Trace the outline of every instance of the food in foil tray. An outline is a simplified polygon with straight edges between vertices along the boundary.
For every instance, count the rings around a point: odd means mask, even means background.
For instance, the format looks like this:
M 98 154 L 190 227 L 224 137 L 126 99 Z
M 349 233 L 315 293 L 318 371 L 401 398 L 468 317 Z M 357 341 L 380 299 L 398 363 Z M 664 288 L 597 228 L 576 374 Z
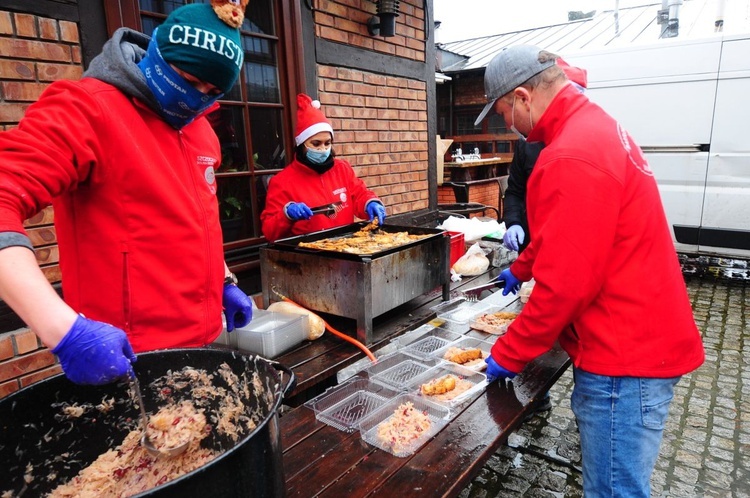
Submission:
M 404 245 L 430 236 L 429 234 L 419 235 L 406 232 L 387 232 L 380 230 L 375 230 L 378 225 L 377 218 L 360 230 L 350 235 L 345 236 L 328 238 L 310 242 L 299 242 L 298 247 L 356 254 L 371 254 Z

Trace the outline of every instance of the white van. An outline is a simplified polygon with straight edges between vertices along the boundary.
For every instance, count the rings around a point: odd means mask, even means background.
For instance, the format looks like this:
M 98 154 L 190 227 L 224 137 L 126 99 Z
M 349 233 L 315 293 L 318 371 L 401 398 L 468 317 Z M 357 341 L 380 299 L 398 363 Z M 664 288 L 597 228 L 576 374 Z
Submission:
M 666 39 L 654 44 L 575 54 L 562 54 L 568 63 L 588 70 L 588 97 L 603 107 L 627 129 L 643 150 L 656 177 L 678 252 L 744 259 L 750 258 L 750 125 L 750 35 L 718 36 L 706 39 L 678 41 Z

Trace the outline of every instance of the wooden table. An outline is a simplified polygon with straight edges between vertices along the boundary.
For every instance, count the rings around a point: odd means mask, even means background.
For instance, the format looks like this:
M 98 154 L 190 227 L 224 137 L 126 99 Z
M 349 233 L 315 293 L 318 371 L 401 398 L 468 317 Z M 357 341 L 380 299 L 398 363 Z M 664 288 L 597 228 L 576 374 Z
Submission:
M 394 497 L 419 495 L 426 497 L 458 495 L 480 471 L 489 458 L 507 439 L 511 432 L 517 428 L 569 365 L 568 355 L 557 347 L 529 364 L 512 383 L 494 383 L 475 399 L 461 408 L 447 426 L 412 456 L 401 459 L 363 442 L 358 432 L 346 433 L 317 421 L 313 410 L 300 405 L 280 417 L 284 468 L 288 496 L 357 497 L 373 496 Z M 301 386 L 309 386 L 315 377 L 309 367 L 329 362 L 321 358 L 315 358 L 294 368 Z M 416 309 L 402 324 L 412 322 L 406 331 L 425 321 Z M 345 364 L 345 353 L 332 351 L 331 363 Z M 462 284 L 472 286 L 482 283 L 476 280 Z M 431 300 L 423 306 L 435 304 Z M 487 274 L 482 280 L 492 278 Z
M 450 171 L 450 181 L 455 182 L 461 182 L 499 177 L 508 173 L 509 164 L 512 162 L 512 154 L 505 154 L 500 157 L 471 160 L 456 162 L 444 162 L 444 169 Z
M 294 370 L 298 383 L 284 402 L 291 406 L 297 406 L 334 383 L 338 371 L 365 357 L 364 353 L 354 346 L 326 332 L 322 337 L 314 341 L 307 341 L 297 348 L 285 353 L 273 359 Z M 372 324 L 376 331 L 376 337 L 383 337 L 368 348 L 374 353 L 388 344 L 392 339 L 401 335 L 405 332 L 427 322 L 437 315 L 429 308 L 442 302 L 442 288 L 440 287 L 428 293 L 398 307 L 375 319 Z M 463 287 L 471 287 L 485 283 L 497 276 L 501 270 L 492 267 L 488 272 L 478 276 L 464 278 L 459 282 L 451 282 L 451 294 L 456 293 Z M 352 320 L 341 319 L 339 322 L 335 317 L 330 320 L 332 326 L 355 337 L 356 323 Z

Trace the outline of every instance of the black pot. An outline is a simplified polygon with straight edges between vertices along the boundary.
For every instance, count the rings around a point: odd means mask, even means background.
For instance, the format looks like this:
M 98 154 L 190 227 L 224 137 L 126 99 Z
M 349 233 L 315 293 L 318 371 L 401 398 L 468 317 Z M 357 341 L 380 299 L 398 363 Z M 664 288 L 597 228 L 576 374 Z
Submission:
M 137 426 L 139 413 L 128 396 L 128 386 L 124 383 L 101 386 L 77 386 L 62 375 L 57 375 L 19 391 L 0 401 L 0 494 L 10 490 L 13 496 L 42 496 L 72 477 L 106 451 L 120 444 L 128 432 Z M 213 435 L 200 442 L 204 446 L 222 452 L 220 456 L 196 470 L 137 496 L 180 497 L 283 497 L 285 489 L 278 412 L 283 396 L 294 388 L 294 374 L 287 368 L 258 356 L 247 356 L 231 351 L 199 348 L 158 351 L 140 354 L 134 368 L 141 385 L 147 411 L 155 411 L 158 404 L 156 393 L 148 386 L 154 379 L 187 366 L 213 373 L 225 362 L 236 375 L 258 373 L 265 392 L 260 396 L 245 400 L 248 415 L 255 413 L 262 419 L 255 430 L 236 441 Z M 62 406 L 74 404 L 92 406 L 114 397 L 114 409 L 105 413 L 96 409 L 88 409 L 81 417 L 72 419 L 62 415 Z M 26 485 L 24 477 L 30 467 L 33 480 Z M 206 416 L 217 407 L 209 406 L 206 411 Z M 217 375 L 214 383 L 224 382 Z M 47 475 L 56 475 L 56 479 L 48 480 Z M 286 373 L 286 385 L 282 385 Z

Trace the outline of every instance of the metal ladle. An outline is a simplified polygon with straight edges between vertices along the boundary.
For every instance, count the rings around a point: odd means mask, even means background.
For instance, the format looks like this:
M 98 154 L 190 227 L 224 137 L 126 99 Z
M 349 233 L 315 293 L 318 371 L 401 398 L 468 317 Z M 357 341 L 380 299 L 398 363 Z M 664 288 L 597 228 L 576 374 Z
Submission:
M 181 454 L 188 448 L 189 441 L 186 442 L 172 448 L 158 449 L 153 443 L 147 435 L 148 417 L 145 411 L 144 404 L 137 377 L 133 374 L 130 378 L 130 384 L 136 396 L 140 411 L 141 416 L 142 434 L 140 442 L 142 447 L 146 449 L 148 453 L 155 457 L 162 456 L 173 457 Z

